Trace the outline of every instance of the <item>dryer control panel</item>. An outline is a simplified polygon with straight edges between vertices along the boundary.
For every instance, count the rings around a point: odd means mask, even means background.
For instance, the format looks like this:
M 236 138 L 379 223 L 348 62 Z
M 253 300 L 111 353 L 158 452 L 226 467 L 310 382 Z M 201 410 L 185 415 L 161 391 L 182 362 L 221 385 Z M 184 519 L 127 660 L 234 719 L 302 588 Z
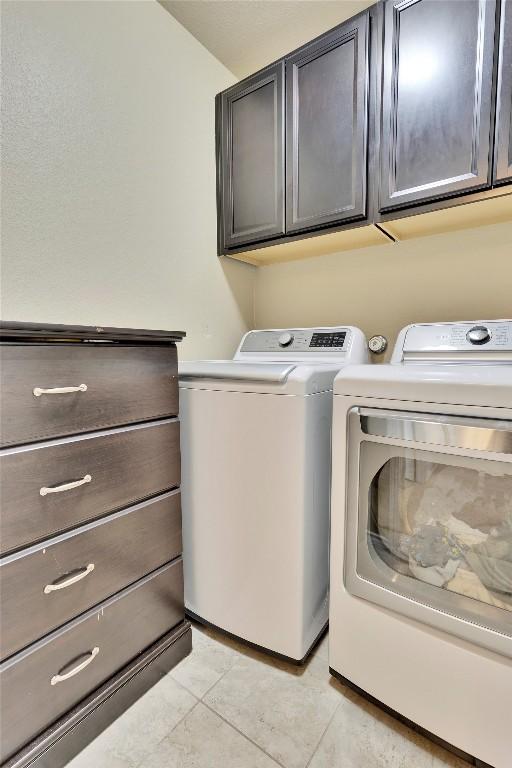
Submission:
M 512 320 L 493 321 L 483 321 L 412 325 L 406 328 L 400 333 L 391 362 L 464 362 L 473 363 L 512 362 Z

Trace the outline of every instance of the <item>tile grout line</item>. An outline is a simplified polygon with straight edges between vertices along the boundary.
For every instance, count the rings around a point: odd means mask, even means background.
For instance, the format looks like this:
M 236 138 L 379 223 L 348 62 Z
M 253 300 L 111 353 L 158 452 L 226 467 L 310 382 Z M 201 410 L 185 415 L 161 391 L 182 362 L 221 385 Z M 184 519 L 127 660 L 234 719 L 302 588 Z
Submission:
M 263 748 L 251 738 L 217 711 L 204 700 L 205 696 L 217 686 L 229 671 L 230 672 L 237 662 L 236 658 L 231 667 L 223 672 L 221 676 L 203 695 L 200 700 L 208 709 L 226 723 L 230 727 L 237 732 L 244 738 L 255 746 L 261 752 L 270 758 L 274 762 L 282 768 L 289 768 Z M 304 767 L 308 768 L 318 748 L 338 709 L 341 705 L 341 700 L 336 706 L 334 711 L 325 728 L 322 732 L 313 750 Z M 327 664 L 329 659 L 323 659 Z M 233 652 L 240 656 L 236 651 Z
M 232 667 L 228 668 L 230 669 L 224 671 L 218 679 L 206 690 L 202 696 L 201 695 L 200 701 L 204 703 L 204 699 L 207 694 L 215 688 L 217 684 L 221 682 L 221 681 L 229 671 L 231 671 Z M 232 666 L 234 666 L 234 662 Z
M 200 700 L 204 703 L 204 697 L 211 691 L 215 688 L 217 684 L 221 682 L 221 681 L 233 668 L 238 661 L 238 658 L 233 658 L 233 662 L 229 668 L 224 671 L 221 675 L 205 692 L 202 696 Z M 231 653 L 239 655 L 238 652 L 232 650 Z
M 216 686 L 234 666 L 237 660 L 236 658 L 230 668 L 224 671 L 217 681 L 211 685 L 205 693 L 199 698 L 194 694 L 182 683 L 173 677 L 173 680 L 182 688 L 193 695 L 197 699 L 196 703 L 188 713 L 179 721 L 180 723 L 196 708 L 197 704 L 202 704 L 211 712 L 220 719 L 227 725 L 255 747 L 259 751 L 265 755 L 281 768 L 288 768 L 279 761 L 260 746 L 228 720 L 207 703 L 204 698 L 209 692 L 213 690 Z M 143 768 L 140 762 L 135 768 Z M 171 734 L 175 728 L 173 728 L 167 736 Z
M 333 713 L 321 735 L 315 747 L 314 748 L 312 753 L 305 766 L 305 768 L 309 768 L 313 759 L 318 751 L 320 745 L 330 726 L 333 721 L 336 714 L 340 707 L 341 707 L 342 701 L 340 700 L 335 708 Z
M 174 677 L 173 679 L 179 686 L 192 695 L 199 701 L 197 702 L 203 702 L 204 697 L 216 686 L 231 669 L 231 666 L 229 669 L 224 671 L 218 679 L 208 687 L 208 688 L 200 697 L 195 693 L 184 683 Z
M 237 659 L 234 659 L 232 665 L 222 673 L 218 679 L 208 687 L 206 691 L 200 696 L 193 692 L 190 688 L 173 676 L 174 669 L 169 672 L 173 680 L 178 683 L 181 687 L 194 696 L 198 701 L 202 702 L 204 698 L 224 677 L 233 667 L 237 661 Z M 237 653 L 236 651 L 232 651 L 233 653 Z
M 155 752 L 157 747 L 171 735 L 176 729 L 197 707 L 202 702 L 188 690 L 183 686 L 179 686 L 192 695 L 195 700 L 194 704 L 178 721 L 164 737 L 156 742 L 154 746 L 148 754 L 143 757 L 142 760 L 137 763 L 130 766 L 130 768 L 143 768 L 147 759 Z M 179 685 L 178 681 L 174 681 Z
M 281 768 L 287 768 L 287 766 L 281 762 L 263 748 L 256 742 L 205 701 L 205 697 L 210 693 L 233 668 L 239 659 L 235 658 L 232 665 L 222 673 L 220 677 L 199 697 L 194 693 L 184 684 L 173 677 L 173 680 L 182 688 L 193 695 L 198 700 L 194 706 L 180 721 L 181 724 L 184 718 L 194 710 L 198 703 L 202 703 L 208 710 L 218 717 L 227 725 L 255 747 L 259 751 L 265 755 Z M 304 766 L 304 768 L 308 768 L 319 747 L 321 742 L 335 715 L 341 705 L 341 700 L 335 708 L 333 713 L 321 734 L 310 756 Z M 144 768 L 140 763 L 134 768 Z M 167 736 L 175 730 L 173 728 Z M 234 654 L 241 655 L 233 650 Z
M 170 674 L 173 680 L 180 688 L 184 690 L 191 695 L 196 699 L 196 703 L 199 703 L 202 699 L 190 690 L 192 689 L 189 688 L 183 683 L 177 679 L 173 676 L 172 675 L 172 671 L 168 674 Z
M 199 698 L 193 694 L 197 701 L 193 708 L 184 717 L 186 717 L 200 703 L 232 729 L 240 735 L 273 761 L 282 768 L 287 768 L 285 766 L 269 754 L 261 747 L 249 737 L 241 731 L 218 712 L 211 707 L 204 699 L 207 694 L 215 688 L 218 683 L 220 683 L 227 673 L 231 671 L 237 660 L 235 659 L 231 667 L 223 672 L 217 681 L 211 685 L 205 693 Z M 193 693 L 186 686 L 179 681 L 173 678 L 178 685 L 188 692 Z M 142 768 L 140 764 L 134 768 Z M 183 717 L 180 721 L 181 723 L 184 718 Z M 170 733 L 175 730 L 173 728 Z
M 210 711 L 218 717 L 230 727 L 259 750 L 260 752 L 264 754 L 271 759 L 274 763 L 282 768 L 287 768 L 287 767 L 264 749 L 251 738 L 247 734 L 243 733 L 240 729 L 228 720 L 222 715 L 214 709 L 205 701 L 201 700 L 201 703 Z
M 279 766 L 282 768 L 287 768 L 283 764 L 270 754 L 258 744 L 218 712 L 204 700 L 207 694 L 210 693 L 233 668 L 239 659 L 235 658 L 229 669 L 225 670 L 219 678 L 203 695 L 200 700 L 206 708 L 218 717 L 230 727 L 256 748 Z M 233 651 L 234 654 L 241 655 L 237 651 Z

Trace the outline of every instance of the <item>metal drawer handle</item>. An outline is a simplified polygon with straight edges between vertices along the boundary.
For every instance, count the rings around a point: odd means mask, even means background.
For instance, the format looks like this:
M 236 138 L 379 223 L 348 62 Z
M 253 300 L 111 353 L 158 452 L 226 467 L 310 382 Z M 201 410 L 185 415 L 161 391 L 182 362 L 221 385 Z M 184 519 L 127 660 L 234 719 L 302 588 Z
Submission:
M 99 652 L 99 647 L 95 647 L 88 653 L 88 657 L 82 662 L 68 672 L 63 674 L 60 672 L 52 677 L 50 682 L 52 686 L 71 678 L 80 672 L 88 666 L 92 662 Z
M 86 474 L 83 478 L 56 486 L 52 487 L 40 487 L 40 495 L 43 496 L 53 493 L 58 493 L 76 488 L 92 481 L 92 477 L 90 474 Z
M 88 388 L 86 384 L 80 384 L 79 386 L 65 387 L 58 387 L 46 389 L 45 388 L 35 387 L 33 390 L 33 394 L 35 397 L 39 397 L 44 394 L 63 394 L 77 392 L 86 392 Z
M 50 594 L 51 592 L 60 590 L 68 587 L 84 578 L 93 571 L 95 567 L 94 563 L 90 563 L 82 570 L 70 578 L 58 583 L 49 584 L 44 587 L 44 594 Z

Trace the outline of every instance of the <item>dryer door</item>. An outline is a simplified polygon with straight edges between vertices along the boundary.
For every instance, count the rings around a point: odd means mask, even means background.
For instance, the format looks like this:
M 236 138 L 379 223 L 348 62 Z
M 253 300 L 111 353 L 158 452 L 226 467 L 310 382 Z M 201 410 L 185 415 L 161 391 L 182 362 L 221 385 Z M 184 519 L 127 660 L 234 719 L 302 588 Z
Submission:
M 345 566 L 345 586 L 353 594 L 512 658 L 512 422 L 372 409 L 354 408 L 349 415 L 348 509 Z

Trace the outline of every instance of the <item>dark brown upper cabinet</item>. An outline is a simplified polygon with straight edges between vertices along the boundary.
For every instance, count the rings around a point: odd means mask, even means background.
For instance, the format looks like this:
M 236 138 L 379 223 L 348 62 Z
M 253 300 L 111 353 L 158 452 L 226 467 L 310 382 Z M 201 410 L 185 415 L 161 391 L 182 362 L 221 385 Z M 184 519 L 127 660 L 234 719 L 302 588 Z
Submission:
M 286 60 L 286 232 L 290 233 L 331 223 L 364 218 L 366 214 L 366 199 L 369 55 L 369 23 L 368 12 L 354 18 L 312 43 L 305 46 Z
M 220 198 L 222 202 L 221 238 L 224 248 L 230 248 L 284 234 L 284 62 L 278 62 L 222 93 L 218 121 L 221 145 L 219 174 L 220 178 Z
M 499 183 L 512 180 L 512 4 L 511 0 L 502 0 L 501 9 L 499 54 L 498 85 L 496 116 L 495 158 L 494 180 Z
M 489 186 L 491 181 L 491 164 L 490 159 L 494 36 L 496 4 L 494 0 L 387 0 L 385 4 L 382 98 L 382 118 L 379 208 L 384 211 Z
M 371 234 L 394 237 L 388 222 L 486 197 L 489 187 L 512 183 L 512 0 L 383 0 L 219 95 L 216 101 L 219 253 L 235 255 L 254 264 L 291 257 L 295 242 L 315 234 L 338 233 L 358 229 L 363 240 Z M 264 246 L 276 246 L 272 255 Z

